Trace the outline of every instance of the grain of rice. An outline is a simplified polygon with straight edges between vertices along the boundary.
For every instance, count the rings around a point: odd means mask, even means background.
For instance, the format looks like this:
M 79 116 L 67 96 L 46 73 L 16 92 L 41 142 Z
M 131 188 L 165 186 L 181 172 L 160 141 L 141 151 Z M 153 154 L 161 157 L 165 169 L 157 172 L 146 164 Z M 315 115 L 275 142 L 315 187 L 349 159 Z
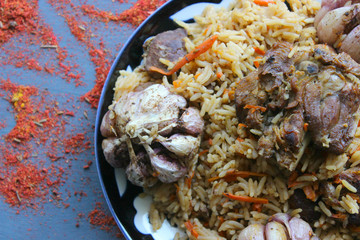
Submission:
M 220 226 L 218 231 L 226 231 L 230 229 L 233 229 L 240 230 L 244 228 L 244 226 L 240 223 L 236 221 L 230 220 L 225 221 L 221 226 Z
M 261 136 L 263 133 L 259 130 L 254 129 L 250 129 L 250 132 L 254 134 L 255 135 Z
M 353 214 L 358 214 L 359 212 L 359 206 L 356 201 L 349 195 L 345 195 L 347 196 L 342 196 L 340 203 L 340 204 L 348 213 Z
M 331 212 L 322 201 L 318 201 L 320 202 L 318 204 L 323 213 L 325 213 L 329 218 L 332 214 Z
M 339 199 L 343 185 L 341 184 L 337 185 L 337 186 L 335 190 L 335 195 L 336 199 Z
M 264 207 L 274 211 L 276 213 L 282 212 L 280 208 L 274 205 L 275 204 L 267 203 L 269 204 L 264 204 Z
M 304 175 L 299 177 L 295 180 L 298 182 L 314 182 L 318 180 L 319 179 L 315 176 L 311 175 L 310 176 L 308 175 Z
M 300 208 L 296 208 L 298 209 L 294 209 L 294 210 L 290 212 L 290 216 L 293 217 L 297 217 L 301 216 L 299 215 L 303 210 Z
M 360 165 L 360 153 L 356 151 L 360 143 L 360 127 L 356 132 L 356 138 L 350 146 L 348 152 L 340 156 L 328 155 L 325 161 L 319 157 L 314 159 L 304 153 L 311 137 L 306 138 L 296 158 L 300 160 L 301 172 L 308 173 L 316 172 L 316 175 L 303 175 L 296 180 L 301 182 L 291 189 L 286 186 L 287 178 L 282 177 L 277 166 L 259 157 L 257 140 L 249 137 L 247 128 L 239 128 L 234 99 L 223 93 L 228 89 L 235 89 L 240 79 L 255 70 L 254 62 L 256 55 L 254 47 L 267 51 L 273 44 L 282 41 L 290 41 L 293 45 L 288 57 L 293 56 L 299 52 L 309 50 L 317 43 L 316 30 L 313 26 L 315 13 L 319 10 L 320 4 L 310 0 L 288 0 L 292 12 L 281 0 L 275 0 L 275 4 L 271 4 L 267 7 L 258 6 L 251 0 L 233 1 L 226 10 L 217 10 L 213 7 L 206 7 L 201 15 L 195 17 L 195 23 L 176 22 L 187 30 L 189 36 L 184 40 L 187 51 L 193 50 L 207 38 L 215 34 L 219 35 L 218 39 L 208 51 L 182 67 L 180 72 L 168 77 L 164 76 L 160 81 L 173 92 L 182 95 L 189 101 L 189 105 L 197 107 L 206 121 L 204 135 L 212 139 L 212 145 L 202 143 L 200 151 L 208 150 L 208 152 L 191 161 L 191 168 L 195 173 L 190 189 L 182 178 L 178 181 L 179 191 L 175 192 L 174 184 L 170 184 L 146 190 L 153 196 L 156 209 L 151 209 L 153 218 L 161 219 L 165 214 L 170 221 L 184 229 L 184 222 L 190 219 L 199 235 L 199 239 L 226 239 L 219 236 L 218 231 L 224 231 L 227 239 L 235 239 L 244 227 L 252 223 L 266 223 L 270 213 L 290 211 L 291 216 L 299 216 L 301 209 L 290 210 L 288 200 L 295 190 L 319 181 L 326 181 L 343 171 L 349 161 L 352 167 Z M 334 226 L 335 222 L 329 218 L 329 209 L 321 200 L 315 210 L 322 213 L 320 219 L 311 225 L 321 239 L 350 239 L 347 230 L 339 226 Z M 160 80 L 152 79 L 141 65 L 132 72 L 121 71 L 115 86 L 115 99 L 119 99 L 121 95 L 132 90 L 141 83 Z M 341 190 L 345 188 L 354 191 L 353 185 L 344 183 L 336 186 L 335 195 L 341 204 L 332 208 L 336 212 L 355 212 L 359 209 L 356 201 L 349 196 L 341 196 Z M 224 191 L 240 195 L 267 198 L 270 203 L 264 205 L 262 212 L 250 211 L 252 204 L 229 200 L 223 196 Z M 209 178 L 225 176 L 229 170 L 241 170 L 267 173 L 264 177 L 238 178 L 234 181 L 217 180 L 208 182 Z M 203 212 L 209 212 L 208 226 L 204 227 L 200 221 L 193 216 Z M 157 137 L 157 129 L 151 129 L 149 138 L 143 140 L 149 142 Z M 281 112 L 272 119 L 274 125 L 283 117 Z M 181 81 L 181 85 L 176 88 L 170 83 L 175 80 Z M 262 135 L 261 130 L 249 130 L 255 135 Z M 275 129 L 276 136 L 281 136 L 281 129 Z M 222 216 L 226 220 L 221 224 L 217 216 Z M 169 67 L 174 63 L 161 59 Z M 359 81 L 355 76 L 348 76 L 353 81 Z M 176 200 L 169 200 L 171 194 L 176 196 Z M 219 72 L 223 73 L 220 78 L 215 75 Z M 281 161 L 279 153 L 276 157 Z
M 342 185 L 346 188 L 351 192 L 356 193 L 357 191 L 357 189 L 346 180 L 341 180 Z
M 360 160 L 360 151 L 355 151 L 357 152 L 354 152 L 351 156 L 350 160 L 348 160 L 352 163 L 357 162 Z

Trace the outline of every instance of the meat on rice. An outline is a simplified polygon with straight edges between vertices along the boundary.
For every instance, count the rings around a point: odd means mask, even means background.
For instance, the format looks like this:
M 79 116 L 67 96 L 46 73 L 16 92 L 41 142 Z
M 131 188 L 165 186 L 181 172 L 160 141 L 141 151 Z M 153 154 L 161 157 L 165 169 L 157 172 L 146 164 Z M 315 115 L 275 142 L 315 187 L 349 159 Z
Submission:
M 289 219 L 293 219 L 292 224 L 299 224 L 310 231 L 304 220 L 309 223 L 315 235 L 324 240 L 359 238 L 358 230 L 359 213 L 357 182 L 352 177 L 360 163 L 360 128 L 357 129 L 359 97 L 358 83 L 359 69 L 346 55 L 338 55 L 322 45 L 316 45 L 317 39 L 314 18 L 321 5 L 312 0 L 287 0 L 287 5 L 280 0 L 261 6 L 252 0 L 236 0 L 225 9 L 205 8 L 202 14 L 195 17 L 195 23 L 177 22 L 182 29 L 175 30 L 182 33 L 174 38 L 173 32 L 160 34 L 145 44 L 145 61 L 132 71 L 121 71 L 115 86 L 114 101 L 110 111 L 122 97 L 131 94 L 139 88 L 146 89 L 148 84 L 158 84 L 167 88 L 171 93 L 182 96 L 190 107 L 177 117 L 177 125 L 165 141 L 157 140 L 150 144 L 153 152 L 142 147 L 133 151 L 113 139 L 112 119 L 104 119 L 104 135 L 111 143 L 103 150 L 111 165 L 120 157 L 130 166 L 134 161 L 121 157 L 128 152 L 158 154 L 156 147 L 166 148 L 169 141 L 177 142 L 178 134 L 196 136 L 200 128 L 203 133 L 199 148 L 193 150 L 194 157 L 186 161 L 186 172 L 173 183 L 158 181 L 151 186 L 147 183 L 144 187 L 145 193 L 152 196 L 153 202 L 148 217 L 156 230 L 160 227 L 164 218 L 185 231 L 189 239 L 236 239 L 243 234 L 252 233 L 251 227 L 265 231 L 268 224 L 284 230 L 287 237 L 305 236 L 303 231 L 286 232 Z M 212 45 L 199 56 L 184 63 L 179 71 L 165 71 L 176 65 L 178 59 L 193 51 L 208 39 L 213 39 Z M 134 169 L 136 174 L 153 171 L 156 164 L 151 165 L 150 154 L 138 156 Z M 181 52 L 172 59 L 159 53 L 169 47 L 176 52 Z M 160 76 L 148 71 L 150 67 L 162 68 L 167 74 Z M 281 223 L 272 220 L 271 215 L 285 213 Z M 185 112 L 197 114 L 203 122 L 189 119 Z M 150 58 L 150 48 L 154 49 L 154 63 Z M 156 131 L 149 127 L 151 138 Z M 139 140 L 130 145 L 137 148 Z M 149 45 L 160 42 L 159 47 Z M 118 161 L 114 167 L 123 166 Z M 183 239 L 179 234 L 174 239 Z

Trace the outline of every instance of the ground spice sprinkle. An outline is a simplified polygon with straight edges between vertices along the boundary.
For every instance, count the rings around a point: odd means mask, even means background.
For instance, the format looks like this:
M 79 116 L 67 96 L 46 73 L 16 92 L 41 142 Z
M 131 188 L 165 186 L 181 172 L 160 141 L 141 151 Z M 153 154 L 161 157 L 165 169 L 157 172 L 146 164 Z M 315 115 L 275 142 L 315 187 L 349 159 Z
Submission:
M 87 155 L 94 155 L 93 150 L 92 135 L 95 109 L 98 104 L 101 92 L 112 62 L 121 46 L 120 41 L 114 49 L 109 49 L 106 38 L 113 34 L 107 24 L 115 24 L 120 28 L 124 27 L 133 29 L 166 1 L 160 0 L 139 0 L 131 3 L 130 7 L 122 7 L 127 0 L 111 1 L 118 6 L 118 11 L 102 9 L 101 0 L 82 1 L 78 0 L 47 0 L 47 5 L 56 13 L 56 17 L 62 19 L 77 44 L 84 47 L 85 53 L 92 63 L 90 67 L 94 73 L 93 80 L 85 79 L 85 73 L 76 56 L 72 52 L 74 43 L 64 39 L 63 33 L 48 23 L 38 0 L 6 0 L 0 2 L 0 67 L 6 71 L 0 77 L 0 100 L 6 102 L 6 119 L 0 118 L 0 193 L 5 203 L 18 210 L 16 214 L 33 209 L 38 214 L 47 202 L 51 202 L 66 209 L 77 210 L 67 202 L 73 196 L 89 198 L 89 174 L 92 168 L 93 162 Z M 115 228 L 118 237 L 123 238 L 119 233 L 114 220 L 104 209 L 100 202 L 96 202 L 94 209 L 87 214 L 77 212 L 75 227 L 81 228 L 81 218 L 86 219 L 93 226 L 98 226 L 102 229 L 108 231 Z M 56 95 L 53 88 L 67 83 L 69 89 L 78 89 L 87 85 L 94 86 L 80 95 Z M 84 188 L 71 191 L 71 178 L 83 183 Z M 84 101 L 86 109 L 80 108 L 80 101 Z M 74 172 L 78 173 L 81 171 L 79 176 L 73 176 Z M 72 169 L 79 165 L 77 169 Z

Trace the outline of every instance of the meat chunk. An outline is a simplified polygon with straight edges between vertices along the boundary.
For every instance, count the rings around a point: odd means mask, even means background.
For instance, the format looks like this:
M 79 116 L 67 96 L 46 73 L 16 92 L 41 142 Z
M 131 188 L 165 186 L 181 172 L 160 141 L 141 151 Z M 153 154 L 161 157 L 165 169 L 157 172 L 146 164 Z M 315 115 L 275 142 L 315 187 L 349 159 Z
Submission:
M 262 65 L 259 66 L 259 81 L 262 87 L 267 94 L 268 98 L 267 107 L 271 110 L 276 110 L 285 106 L 286 102 L 286 98 L 288 90 L 286 85 L 282 84 L 293 72 L 293 59 L 288 57 L 291 49 L 291 45 L 289 43 L 283 42 L 274 45 L 272 49 L 265 54 L 266 62 Z
M 201 136 L 204 126 L 204 121 L 200 116 L 199 111 L 191 107 L 187 108 L 187 101 L 182 96 L 171 93 L 165 86 L 158 84 L 153 84 L 138 88 L 137 87 L 136 91 L 125 94 L 118 101 L 113 104 L 105 115 L 102 122 L 101 132 L 105 138 L 103 141 L 103 150 L 105 158 L 113 167 L 126 167 L 126 173 L 129 180 L 136 185 L 146 187 L 150 187 L 158 181 L 169 183 L 176 181 L 187 173 L 187 163 L 193 159 L 199 149 Z
M 357 193 L 351 193 L 348 189 L 343 187 L 341 193 L 340 191 L 340 196 L 336 196 L 336 189 L 333 182 L 328 181 L 324 181 L 320 182 L 319 188 L 319 192 L 321 199 L 328 207 L 328 208 L 334 212 L 338 210 L 334 210 L 342 207 L 339 200 L 344 196 L 354 194 L 354 199 L 358 198 L 359 194 L 360 186 L 360 167 L 355 167 L 346 170 L 340 173 L 338 177 L 341 180 L 345 180 L 355 187 Z M 331 216 L 336 220 L 345 226 L 356 227 L 360 227 L 360 214 L 350 214 L 346 212 L 340 214 L 343 215 L 339 218 L 335 215 Z
M 167 60 L 171 62 L 175 62 L 186 55 L 187 53 L 185 46 L 185 43 L 183 39 L 187 36 L 186 30 L 182 28 L 177 28 L 179 29 L 163 32 L 152 38 L 148 39 L 144 44 L 144 52 L 145 69 L 154 77 L 160 77 L 160 74 L 149 71 L 150 67 L 153 66 L 161 69 L 167 72 L 167 67 L 165 64 L 161 63 L 160 59 Z
M 339 206 L 339 201 L 337 200 L 335 190 L 336 190 L 334 185 L 331 183 L 326 181 L 322 181 L 319 185 L 319 192 L 321 196 L 322 201 L 327 205 L 331 207 L 334 206 Z
M 314 222 L 320 218 L 321 214 L 320 212 L 315 211 L 316 203 L 306 198 L 306 196 L 302 190 L 300 189 L 296 189 L 293 194 L 290 198 L 289 200 L 289 204 L 292 209 L 296 209 L 300 208 L 303 210 L 300 213 L 301 218 L 310 223 Z
M 246 77 L 242 79 L 239 83 L 235 93 L 236 95 L 235 101 L 236 101 L 237 116 L 241 122 L 246 122 L 249 127 L 258 129 L 262 127 L 263 119 L 262 113 L 256 110 L 252 110 L 245 107 L 250 106 L 258 106 L 263 104 L 266 100 L 266 93 L 262 90 L 257 73 L 253 72 Z
M 357 124 L 359 120 L 357 114 L 360 102 L 360 95 L 359 86 L 350 79 L 346 77 L 346 73 L 350 72 L 357 75 L 359 65 L 352 60 L 347 55 L 343 54 L 338 55 L 321 46 L 315 48 L 315 58 L 321 61 L 324 65 L 322 70 L 318 75 L 317 81 L 311 81 L 306 87 L 305 95 L 304 99 L 305 115 L 306 120 L 309 124 L 309 129 L 311 132 L 314 142 L 320 147 L 328 148 L 329 151 L 338 154 L 343 153 L 352 140 L 356 130 Z M 334 70 L 333 66 L 337 66 Z
M 317 149 L 337 154 L 343 153 L 353 139 L 359 118 L 360 93 L 358 83 L 358 76 L 360 76 L 360 66 L 345 53 L 337 54 L 330 48 L 324 45 L 317 45 L 307 52 L 300 52 L 291 58 L 287 57 L 292 46 L 287 43 L 278 43 L 272 49 L 268 50 L 265 56 L 266 60 L 264 64 L 259 67 L 257 71 L 240 80 L 236 90 L 236 108 L 239 121 L 247 125 L 249 129 L 254 129 L 263 132 L 258 141 L 258 152 L 266 159 L 275 158 L 279 165 L 291 171 L 294 170 L 309 145 L 315 145 Z
M 350 183 L 350 184 L 356 188 L 358 194 L 360 194 L 360 167 L 352 167 L 354 168 L 350 168 L 344 171 L 339 174 L 339 179 L 344 180 L 345 180 Z

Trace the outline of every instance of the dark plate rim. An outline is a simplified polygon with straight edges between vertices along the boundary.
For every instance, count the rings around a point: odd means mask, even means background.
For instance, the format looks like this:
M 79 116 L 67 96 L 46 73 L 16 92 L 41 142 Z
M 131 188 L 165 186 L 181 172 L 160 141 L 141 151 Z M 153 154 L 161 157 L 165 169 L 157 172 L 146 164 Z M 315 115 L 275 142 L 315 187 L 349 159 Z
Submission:
M 130 200 L 140 192 L 142 188 L 137 187 L 128 182 L 126 191 L 124 195 L 120 197 L 117 189 L 115 177 L 113 169 L 105 160 L 102 152 L 101 143 L 103 138 L 100 132 L 100 127 L 102 118 L 107 110 L 107 108 L 111 103 L 113 96 L 113 89 L 119 70 L 125 70 L 129 65 L 133 68 L 140 64 L 141 53 L 142 49 L 142 44 L 145 39 L 158 33 L 178 27 L 169 17 L 184 8 L 193 4 L 200 3 L 220 3 L 222 0 L 170 0 L 163 5 L 153 13 L 137 28 L 126 42 L 116 57 L 112 65 L 103 87 L 99 101 L 96 117 L 95 128 L 94 141 L 96 165 L 100 184 L 106 201 L 110 211 L 122 233 L 128 239 L 154 239 L 149 235 L 145 235 L 139 232 L 133 224 L 133 218 L 127 216 L 126 211 L 122 210 L 120 215 L 127 220 L 122 222 L 119 218 L 119 210 L 115 208 L 115 202 L 113 194 L 117 195 L 119 200 L 125 199 Z M 126 206 L 131 213 L 128 215 L 134 215 L 134 206 Z M 132 226 L 130 222 L 132 220 Z

